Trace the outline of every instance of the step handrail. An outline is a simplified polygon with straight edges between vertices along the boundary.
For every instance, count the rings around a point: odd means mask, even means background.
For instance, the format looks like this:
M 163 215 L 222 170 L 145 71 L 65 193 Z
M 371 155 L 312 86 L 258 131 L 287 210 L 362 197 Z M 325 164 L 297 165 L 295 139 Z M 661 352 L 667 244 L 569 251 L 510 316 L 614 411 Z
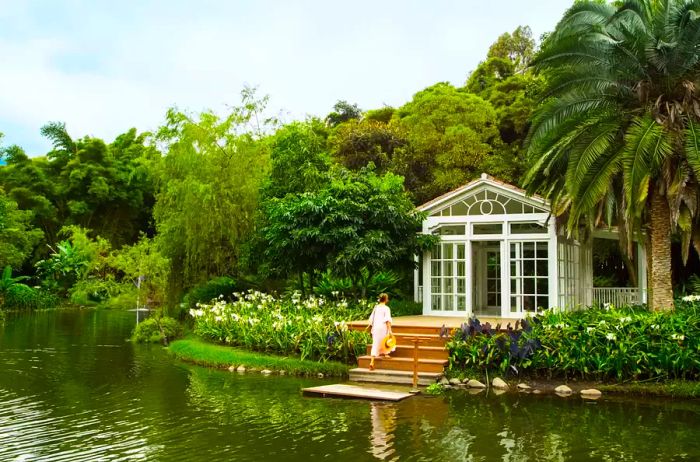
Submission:
M 418 385 L 418 358 L 419 344 L 422 342 L 431 340 L 434 338 L 430 336 L 416 334 L 412 334 L 410 335 L 402 335 L 403 340 L 410 341 L 413 343 L 413 380 L 412 387 L 410 391 L 412 393 L 419 393 Z

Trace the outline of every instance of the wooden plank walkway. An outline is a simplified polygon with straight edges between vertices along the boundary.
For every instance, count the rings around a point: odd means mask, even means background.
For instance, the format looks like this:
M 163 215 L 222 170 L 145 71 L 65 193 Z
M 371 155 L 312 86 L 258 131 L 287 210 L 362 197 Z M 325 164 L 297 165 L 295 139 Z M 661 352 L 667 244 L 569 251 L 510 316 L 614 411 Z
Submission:
M 385 390 L 361 386 L 344 384 L 335 384 L 306 388 L 302 389 L 303 394 L 316 395 L 323 397 L 356 398 L 363 399 L 389 401 L 399 401 L 414 396 L 411 393 Z

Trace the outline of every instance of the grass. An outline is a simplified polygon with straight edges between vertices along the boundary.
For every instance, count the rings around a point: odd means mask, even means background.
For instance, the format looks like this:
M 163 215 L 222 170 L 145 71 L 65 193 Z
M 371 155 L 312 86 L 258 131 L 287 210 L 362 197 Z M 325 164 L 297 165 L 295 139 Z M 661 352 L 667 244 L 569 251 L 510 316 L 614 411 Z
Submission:
M 700 398 L 700 382 L 679 380 L 672 380 L 664 382 L 642 382 L 618 384 L 606 384 L 597 386 L 601 391 L 619 394 L 680 398 Z
M 333 361 L 319 362 L 248 351 L 236 348 L 213 344 L 192 336 L 171 343 L 169 347 L 171 353 L 181 360 L 203 366 L 221 368 L 228 368 L 232 366 L 244 366 L 249 369 L 253 368 L 259 370 L 266 369 L 276 371 L 283 371 L 291 375 L 316 375 L 321 373 L 325 376 L 347 376 L 349 368 L 347 365 Z

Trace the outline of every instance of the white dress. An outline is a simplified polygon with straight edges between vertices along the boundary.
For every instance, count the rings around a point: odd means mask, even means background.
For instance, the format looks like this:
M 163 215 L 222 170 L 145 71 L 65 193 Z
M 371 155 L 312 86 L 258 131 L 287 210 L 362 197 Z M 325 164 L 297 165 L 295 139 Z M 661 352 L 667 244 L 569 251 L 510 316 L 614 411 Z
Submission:
M 382 342 L 388 333 L 386 322 L 392 322 L 391 313 L 389 307 L 382 303 L 375 306 L 369 320 L 371 326 L 372 340 L 371 356 L 378 356 L 382 354 L 386 354 L 396 350 L 395 346 L 392 350 L 386 350 Z

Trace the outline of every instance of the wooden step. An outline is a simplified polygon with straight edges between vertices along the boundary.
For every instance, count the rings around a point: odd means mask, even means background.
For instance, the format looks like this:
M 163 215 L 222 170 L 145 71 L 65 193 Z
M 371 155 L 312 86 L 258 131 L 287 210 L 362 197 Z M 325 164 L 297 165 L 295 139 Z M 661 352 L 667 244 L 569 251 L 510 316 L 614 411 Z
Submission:
M 414 363 L 413 358 L 390 357 L 389 358 L 377 357 L 375 360 L 375 368 L 380 369 L 404 371 L 413 371 Z M 448 362 L 447 360 L 431 359 L 418 359 L 418 372 L 425 372 L 442 373 Z M 371 360 L 371 356 L 362 356 L 358 358 L 358 366 L 361 368 L 368 368 Z
M 419 325 L 412 325 L 392 324 L 392 331 L 396 334 L 401 333 L 421 335 L 434 335 L 439 336 L 442 331 L 442 327 Z M 361 331 L 366 330 L 368 325 L 367 321 L 352 321 L 347 324 L 351 330 L 357 330 Z M 447 334 L 449 335 L 452 329 L 447 329 Z
M 449 356 L 448 350 L 441 346 L 425 346 L 420 343 L 418 350 L 418 357 L 425 359 L 434 359 L 447 360 Z M 392 352 L 390 356 L 394 357 L 413 358 L 414 350 L 413 345 L 397 345 L 396 351 Z M 366 350 L 366 354 L 371 355 L 371 344 L 368 344 Z
M 349 374 L 350 380 L 356 382 L 384 383 L 412 385 L 413 373 L 405 371 L 387 370 L 376 369 L 372 371 L 366 368 L 358 368 L 350 369 Z M 424 372 L 418 372 L 418 385 L 423 386 L 427 386 L 436 382 L 442 375 L 442 373 Z
M 440 336 L 436 334 L 420 334 L 421 337 L 425 337 L 426 339 L 420 342 L 420 346 L 439 347 L 444 347 L 448 339 Z M 411 340 L 407 340 L 408 337 L 416 336 L 416 334 L 398 332 L 391 330 L 395 336 L 397 341 L 397 345 L 413 346 L 413 343 Z

